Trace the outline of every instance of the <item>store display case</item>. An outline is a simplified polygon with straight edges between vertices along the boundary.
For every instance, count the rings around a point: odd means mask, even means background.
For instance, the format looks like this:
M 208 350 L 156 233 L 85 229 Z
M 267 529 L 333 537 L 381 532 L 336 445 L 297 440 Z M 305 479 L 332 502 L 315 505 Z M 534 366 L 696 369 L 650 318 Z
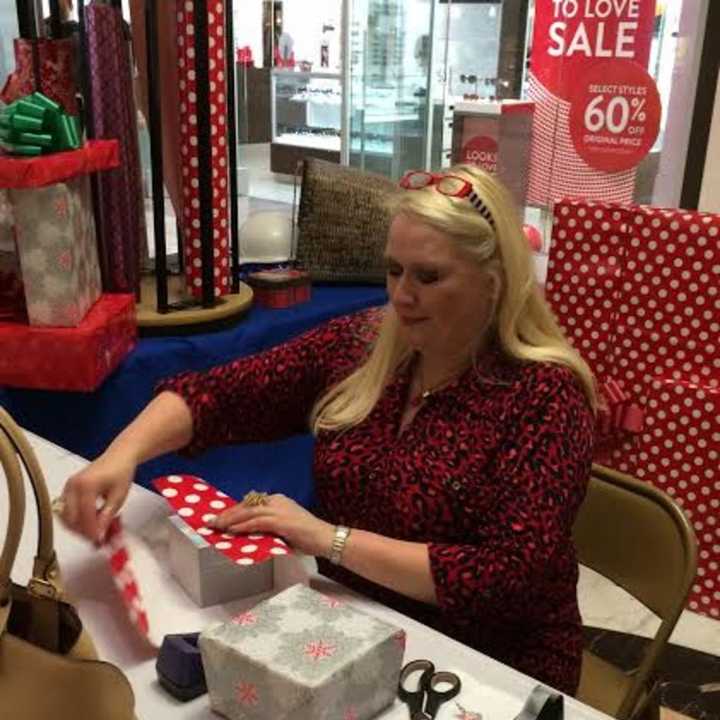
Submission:
M 333 162 L 340 162 L 342 111 L 342 87 L 340 74 L 331 72 L 316 72 L 277 68 L 272 71 L 272 125 L 271 172 L 295 174 L 298 163 L 305 157 L 313 157 Z
M 245 144 L 267 143 L 272 140 L 271 105 L 271 69 L 263 67 L 259 68 L 243 63 L 236 63 L 237 113 L 238 120 L 237 127 L 238 143 Z
M 365 108 L 352 108 L 352 130 L 350 136 L 350 164 L 371 172 L 382 174 L 396 179 L 402 174 L 407 158 L 421 158 L 424 144 L 424 99 L 412 100 L 399 100 L 382 89 L 367 88 Z

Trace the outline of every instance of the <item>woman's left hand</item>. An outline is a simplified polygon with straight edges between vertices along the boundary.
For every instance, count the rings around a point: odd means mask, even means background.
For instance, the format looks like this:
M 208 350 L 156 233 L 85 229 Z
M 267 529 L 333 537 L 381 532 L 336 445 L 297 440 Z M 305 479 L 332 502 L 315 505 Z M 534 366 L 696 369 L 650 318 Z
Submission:
M 335 530 L 334 526 L 318 518 L 291 499 L 281 494 L 275 494 L 268 497 L 266 504 L 249 507 L 240 503 L 226 510 L 217 516 L 212 524 L 215 528 L 225 532 L 238 534 L 265 533 L 281 536 L 297 551 L 310 555 L 327 557 L 333 541 Z

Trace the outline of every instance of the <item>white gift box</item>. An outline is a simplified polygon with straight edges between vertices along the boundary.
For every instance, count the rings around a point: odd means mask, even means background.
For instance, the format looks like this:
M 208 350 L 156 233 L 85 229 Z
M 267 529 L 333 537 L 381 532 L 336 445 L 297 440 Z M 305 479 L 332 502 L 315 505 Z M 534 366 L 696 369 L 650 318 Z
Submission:
M 198 606 L 205 607 L 234 600 L 269 591 L 273 588 L 273 559 L 245 567 L 235 564 L 215 549 L 201 536 L 176 515 L 168 517 L 169 535 L 169 561 L 171 573 Z
M 296 585 L 234 618 L 231 622 L 212 625 L 202 633 L 199 641 L 212 709 L 232 720 L 343 720 L 349 718 L 364 720 L 373 717 L 394 701 L 405 647 L 405 631 L 357 610 L 333 597 L 321 594 L 303 585 Z

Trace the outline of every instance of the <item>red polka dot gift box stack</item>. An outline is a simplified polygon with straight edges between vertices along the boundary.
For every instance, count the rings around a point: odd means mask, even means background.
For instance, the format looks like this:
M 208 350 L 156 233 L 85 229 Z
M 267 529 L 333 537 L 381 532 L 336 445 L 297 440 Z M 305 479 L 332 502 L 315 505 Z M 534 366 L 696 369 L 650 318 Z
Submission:
M 699 571 L 689 602 L 689 608 L 720 619 L 720 215 L 645 207 L 633 207 L 565 200 L 555 206 L 546 295 L 567 335 L 595 372 L 607 406 L 600 417 L 596 460 L 649 482 L 673 496 L 691 521 L 699 542 Z
M 202 296 L 202 268 L 200 206 L 200 153 L 210 153 L 212 180 L 212 229 L 214 268 L 214 293 L 216 297 L 231 293 L 231 264 L 228 238 L 229 194 L 226 113 L 227 94 L 226 83 L 225 34 L 225 14 L 223 0 L 209 0 L 207 17 L 209 118 L 210 116 L 210 147 L 201 147 L 198 136 L 196 31 L 194 25 L 194 3 L 190 0 L 177 3 L 177 30 L 180 101 L 180 118 L 182 170 L 182 205 L 187 289 L 196 297 Z

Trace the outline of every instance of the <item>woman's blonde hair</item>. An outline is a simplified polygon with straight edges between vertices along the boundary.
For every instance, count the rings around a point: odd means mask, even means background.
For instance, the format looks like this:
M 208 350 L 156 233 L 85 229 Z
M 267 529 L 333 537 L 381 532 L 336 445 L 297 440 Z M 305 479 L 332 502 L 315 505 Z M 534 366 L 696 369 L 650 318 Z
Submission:
M 402 190 L 389 201 L 391 217 L 401 215 L 426 224 L 450 237 L 473 256 L 494 281 L 497 292 L 490 323 L 505 354 L 520 361 L 551 362 L 569 368 L 580 383 L 592 408 L 597 406 L 594 378 L 588 366 L 567 341 L 542 295 L 535 279 L 530 251 L 515 204 L 509 193 L 497 179 L 474 166 L 457 165 L 443 174 L 458 176 L 470 182 L 484 209 L 483 213 L 466 198 L 447 197 L 431 186 L 418 190 Z M 361 423 L 370 413 L 396 371 L 412 354 L 412 349 L 400 338 L 395 312 L 388 306 L 367 359 L 350 375 L 320 397 L 311 414 L 311 426 L 315 433 L 324 430 L 341 430 Z

